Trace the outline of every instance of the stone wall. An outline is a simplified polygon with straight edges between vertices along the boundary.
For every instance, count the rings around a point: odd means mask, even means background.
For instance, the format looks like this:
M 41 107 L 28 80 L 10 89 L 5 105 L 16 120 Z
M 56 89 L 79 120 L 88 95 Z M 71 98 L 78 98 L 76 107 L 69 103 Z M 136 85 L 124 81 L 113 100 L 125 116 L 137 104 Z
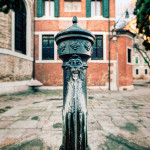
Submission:
M 27 26 L 31 26 L 30 30 L 27 31 L 27 39 L 29 44 L 32 44 L 28 46 L 26 46 L 27 48 L 28 53 L 27 55 L 21 54 L 15 51 L 15 48 L 13 51 L 13 47 L 12 42 L 14 38 L 14 35 L 12 35 L 14 30 L 13 24 L 12 26 L 14 20 L 13 19 L 12 10 L 10 10 L 8 14 L 4 14 L 3 12 L 0 12 L 0 82 L 15 81 L 20 81 L 27 80 L 32 78 L 32 73 L 33 63 L 32 58 L 33 56 L 34 40 L 34 0 L 23 0 L 27 9 L 26 10 L 27 14 Z M 28 38 L 28 36 L 31 36 L 31 38 Z M 29 22 L 28 21 L 30 19 L 31 19 Z M 31 18 L 28 17 L 31 16 Z
M 0 82 L 14 81 L 18 81 L 27 80 L 31 79 L 32 75 L 32 61 L 27 60 L 20 58 L 8 55 L 2 54 L 0 56 Z

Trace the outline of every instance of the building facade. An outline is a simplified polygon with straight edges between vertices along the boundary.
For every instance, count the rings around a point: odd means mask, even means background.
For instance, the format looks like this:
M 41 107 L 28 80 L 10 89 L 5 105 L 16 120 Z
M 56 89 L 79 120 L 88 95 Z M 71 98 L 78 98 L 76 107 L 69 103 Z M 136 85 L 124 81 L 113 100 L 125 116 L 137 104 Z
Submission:
M 22 0 L 22 7 L 20 11 L 19 12 L 15 12 L 11 10 L 10 10 L 8 14 L 6 14 L 2 12 L 0 12 L 0 89 L 1 93 L 5 92 L 5 91 L 9 92 L 13 92 L 17 90 L 18 89 L 18 85 L 24 85 L 28 82 L 26 81 L 32 79 L 33 53 L 33 49 L 34 33 L 33 35 L 34 30 L 34 26 L 33 22 L 34 18 L 33 0 Z
M 110 37 L 114 36 L 108 31 L 115 25 L 115 0 L 43 0 L 22 0 L 22 7 L 21 11 L 17 12 L 10 11 L 8 14 L 0 13 L 0 66 L 0 91 L 16 92 L 17 90 L 9 87 L 16 87 L 20 89 L 19 85 L 27 85 L 26 81 L 31 79 L 33 76 L 39 81 L 45 86 L 63 86 L 63 77 L 62 62 L 58 57 L 56 44 L 54 40 L 55 35 L 62 30 L 66 29 L 72 25 L 72 20 L 73 16 L 78 16 L 78 25 L 83 29 L 91 31 L 96 37 L 93 47 L 93 52 L 91 57 L 88 62 L 87 79 L 87 83 L 88 87 L 103 89 L 117 90 L 118 89 L 133 89 L 133 82 L 131 57 L 133 44 L 133 35 L 127 31 L 121 31 L 117 36 L 117 40 L 113 41 Z M 33 63 L 35 59 L 35 68 Z M 33 75 L 33 70 L 35 70 L 35 74 Z
M 145 53 L 141 51 L 141 53 L 136 49 L 134 47 L 132 60 L 133 68 L 133 79 L 136 80 L 149 80 L 150 78 L 150 70 L 148 66 L 148 63 L 144 60 L 147 59 L 148 61 L 147 57 L 148 56 L 150 59 L 150 53 L 149 51 L 145 52 L 147 53 L 147 56 L 146 57 Z M 138 44 L 139 48 L 143 50 L 144 51 L 145 49 L 145 48 L 142 43 L 143 43 L 143 35 L 138 35 L 138 29 L 136 27 L 136 19 L 137 18 L 133 19 L 129 22 L 129 24 L 124 27 L 124 29 L 128 29 L 129 30 L 133 33 L 137 35 L 134 38 L 134 43 Z M 142 56 L 141 54 L 142 52 Z
M 108 79 L 110 74 L 110 84 L 111 90 L 117 90 L 117 82 L 119 82 L 118 85 L 120 89 L 127 88 L 133 88 L 132 79 L 132 67 L 131 62 L 128 62 L 127 59 L 128 51 L 132 50 L 133 45 L 132 40 L 132 35 L 125 33 L 121 33 L 117 39 L 118 51 L 118 54 L 116 50 L 116 43 L 110 40 L 110 72 L 109 71 L 109 30 L 115 23 L 115 0 L 79 0 L 41 0 L 36 0 L 35 3 L 35 41 L 35 73 L 36 79 L 43 83 L 46 86 L 63 86 L 63 72 L 61 68 L 62 62 L 58 57 L 57 52 L 57 48 L 56 44 L 54 40 L 55 35 L 60 31 L 66 29 L 72 25 L 72 17 L 77 15 L 78 19 L 78 25 L 84 29 L 91 31 L 96 37 L 95 45 L 94 43 L 93 48 L 93 52 L 91 58 L 88 63 L 87 78 L 87 86 L 97 87 L 105 89 L 108 89 L 109 80 Z M 117 63 L 117 54 L 119 58 Z

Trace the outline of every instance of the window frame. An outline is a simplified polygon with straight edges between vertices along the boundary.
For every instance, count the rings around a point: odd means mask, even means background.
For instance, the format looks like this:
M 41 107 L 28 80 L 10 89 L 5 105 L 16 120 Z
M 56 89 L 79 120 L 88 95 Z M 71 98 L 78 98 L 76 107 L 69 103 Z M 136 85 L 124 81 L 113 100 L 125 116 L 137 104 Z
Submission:
M 139 64 L 139 57 L 137 55 L 135 58 L 135 64 Z
M 145 76 L 146 75 L 148 75 L 148 69 L 144 69 Z
M 93 18 L 103 16 L 103 5 L 102 0 L 98 0 L 100 1 L 100 15 L 96 14 L 98 13 L 98 11 L 96 11 L 97 7 L 96 4 L 94 10 L 95 12 L 94 13 L 95 15 L 92 16 L 92 2 L 94 1 L 95 3 L 95 0 L 91 0 L 91 18 Z M 93 5 L 94 5 L 94 4 L 93 3 Z
M 103 39 L 103 35 L 96 35 L 94 36 L 97 37 L 99 36 L 100 38 L 96 38 L 95 42 L 96 42 L 96 43 L 92 44 L 94 45 L 95 44 L 96 44 L 97 47 L 97 43 L 98 40 L 102 40 L 102 54 L 103 55 L 105 55 L 103 53 L 104 53 L 103 48 Z M 97 57 L 94 57 L 94 59 L 92 57 L 92 53 L 91 55 L 91 60 L 98 60 L 103 60 L 103 59 L 104 56 L 102 56 L 102 57 L 102 59 Z M 99 47 L 94 48 L 96 49 L 96 53 L 98 56 L 97 52 L 98 54 Z M 94 51 L 93 48 L 93 46 L 92 47 L 92 51 Z M 101 46 L 100 49 L 101 51 Z M 102 37 L 102 38 L 101 38 L 101 37 Z
M 11 45 L 12 43 L 12 52 L 16 54 L 16 56 L 21 57 L 22 59 L 22 57 L 26 59 L 30 59 L 31 61 L 31 35 L 32 37 L 31 30 L 31 14 L 30 7 L 27 0 L 22 0 L 25 6 L 26 10 L 26 54 L 24 54 L 20 53 L 15 50 L 15 13 L 12 9 L 12 35 L 11 33 L 12 40 Z
M 54 0 L 43 0 L 43 17 L 53 17 L 51 18 L 55 17 L 55 4 Z M 48 12 L 49 10 L 49 15 L 45 15 L 45 1 L 48 1 L 50 3 L 49 5 L 49 9 Z M 51 15 L 51 8 L 50 10 L 51 6 L 53 9 L 53 15 Z M 53 8 L 51 5 L 51 1 L 53 1 Z
M 107 57 L 107 53 L 106 44 L 107 43 L 106 38 L 108 35 L 106 32 L 92 32 L 93 35 L 102 35 L 103 37 L 103 59 L 101 60 L 92 60 L 90 57 L 89 62 L 92 63 L 108 63 Z
M 55 35 L 56 36 L 58 32 L 56 31 L 48 32 L 42 31 L 44 32 L 39 32 L 35 34 L 39 36 L 39 47 L 38 51 L 39 53 L 38 60 L 36 60 L 36 63 L 62 63 L 62 60 L 61 59 L 57 59 L 57 45 L 54 39 L 54 41 L 54 60 L 42 60 L 42 36 L 45 35 L 54 35 L 54 37 L 55 39 Z
M 139 69 L 135 69 L 135 74 L 138 75 L 139 75 Z
M 21 25 L 22 26 L 18 26 L 18 25 L 16 22 L 16 13 L 13 15 L 15 15 L 14 19 L 15 25 L 14 23 L 15 27 L 15 31 L 13 32 L 15 32 L 14 36 L 15 34 L 15 38 L 14 42 L 15 41 L 14 43 L 15 47 L 14 47 L 16 52 L 26 55 L 27 53 L 27 30 L 26 32 L 27 28 L 27 12 L 24 2 L 22 1 L 23 4 L 25 9 L 24 8 L 23 12 L 17 12 L 18 13 L 18 17 L 22 17 L 21 18 L 21 19 L 22 20 L 18 22 L 20 22 L 21 22 Z M 26 34 L 25 35 L 24 39 L 23 37 L 21 39 L 21 41 L 18 41 L 15 39 L 17 38 L 16 33 L 18 30 L 19 34 L 21 34 L 21 36 L 23 36 L 22 34 Z M 20 46 L 16 45 L 16 42 L 17 41 L 17 43 L 21 43 L 21 49 L 19 49 L 15 48 L 18 47 L 20 48 Z M 25 28 L 24 30 L 24 26 L 23 21 L 25 24 Z M 24 16 L 25 18 L 25 23 L 24 20 Z M 17 22 L 19 21 L 17 19 Z M 24 42 L 25 39 L 25 44 Z M 24 15 L 25 13 L 25 17 Z M 20 18 L 17 18 L 19 19 L 20 19 Z M 25 29 L 25 33 L 24 31 Z
M 46 36 L 53 36 L 53 38 L 48 38 L 48 44 L 50 40 L 53 40 L 54 44 L 53 47 L 55 44 L 55 42 L 54 35 L 42 35 L 42 60 L 49 60 L 54 60 L 54 56 L 55 48 L 53 48 L 53 58 L 51 59 L 45 59 L 47 58 L 44 59 L 43 54 L 43 47 L 44 49 L 43 44 L 43 39 L 44 41 L 43 37 Z M 49 45 L 48 46 L 50 49 Z
M 132 65 L 133 59 L 133 48 L 127 46 L 126 53 L 126 61 L 128 65 Z M 132 50 L 131 51 L 131 62 L 128 62 L 128 49 Z

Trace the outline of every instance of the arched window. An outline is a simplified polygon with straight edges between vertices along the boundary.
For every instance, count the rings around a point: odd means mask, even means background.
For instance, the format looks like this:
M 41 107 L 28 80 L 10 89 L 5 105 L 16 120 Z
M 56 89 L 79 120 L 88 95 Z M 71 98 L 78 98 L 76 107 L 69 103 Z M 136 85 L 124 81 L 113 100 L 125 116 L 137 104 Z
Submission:
M 23 54 L 26 54 L 26 19 L 27 21 L 26 9 L 23 1 L 22 0 L 21 6 L 21 10 L 17 12 L 15 12 L 15 51 L 19 52 Z

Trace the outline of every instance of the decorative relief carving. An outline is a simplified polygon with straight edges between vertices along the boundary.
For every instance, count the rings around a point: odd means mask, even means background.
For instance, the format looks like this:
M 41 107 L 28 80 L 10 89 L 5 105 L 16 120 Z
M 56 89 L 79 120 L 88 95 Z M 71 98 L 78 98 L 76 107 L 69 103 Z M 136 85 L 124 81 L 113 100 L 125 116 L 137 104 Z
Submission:
M 80 80 L 84 81 L 84 73 L 85 65 L 84 67 L 82 61 L 80 57 L 76 55 L 74 55 L 67 63 L 65 66 L 66 71 L 67 69 L 67 74 L 66 78 L 68 82 L 69 81 L 71 77 L 73 80 L 81 79 Z
M 79 44 L 78 40 L 74 40 L 76 41 L 72 41 L 70 45 L 70 46 L 73 50 L 77 50 L 80 46 L 80 42 Z
M 61 43 L 59 46 L 60 51 L 63 52 L 65 50 L 66 46 L 66 44 L 65 43 Z
M 84 46 L 87 51 L 89 51 L 91 47 L 91 43 L 89 42 L 85 42 Z

